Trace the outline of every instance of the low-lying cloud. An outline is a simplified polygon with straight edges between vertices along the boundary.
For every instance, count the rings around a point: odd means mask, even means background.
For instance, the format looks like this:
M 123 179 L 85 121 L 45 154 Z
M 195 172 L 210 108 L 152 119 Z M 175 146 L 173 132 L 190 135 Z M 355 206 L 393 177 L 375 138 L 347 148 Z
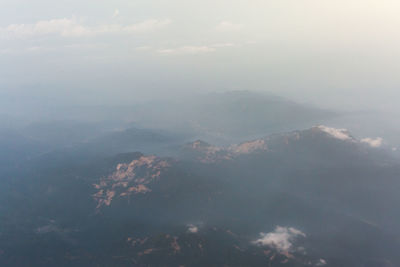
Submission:
M 198 233 L 199 230 L 198 227 L 192 224 L 188 225 L 188 232 L 191 233 Z
M 277 226 L 273 232 L 267 233 L 260 233 L 261 237 L 252 243 L 262 246 L 267 246 L 276 249 L 281 252 L 288 252 L 292 249 L 293 243 L 298 237 L 306 237 L 306 235 L 301 231 L 291 227 L 285 227 Z
M 367 138 L 361 139 L 361 142 L 367 144 L 372 147 L 377 148 L 382 146 L 383 144 L 383 138 L 377 137 L 379 138 Z
M 332 137 L 341 140 L 351 140 L 352 138 L 349 133 L 347 129 L 337 129 L 321 125 L 317 127 L 317 128 L 326 133 Z

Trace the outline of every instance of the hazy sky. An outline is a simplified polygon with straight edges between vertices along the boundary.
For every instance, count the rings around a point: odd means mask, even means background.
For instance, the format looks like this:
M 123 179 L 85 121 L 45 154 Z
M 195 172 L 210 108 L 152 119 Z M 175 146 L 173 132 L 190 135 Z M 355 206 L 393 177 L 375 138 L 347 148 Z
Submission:
M 203 0 L 133 0 L 129 1 L 79 0 L 0 0 L 0 102 L 13 103 L 26 101 L 85 104 L 128 103 L 153 97 L 188 92 L 201 92 L 235 90 L 256 90 L 273 92 L 303 101 L 311 101 L 316 103 L 350 107 L 396 108 L 399 96 L 400 74 L 400 2 L 396 0 Z

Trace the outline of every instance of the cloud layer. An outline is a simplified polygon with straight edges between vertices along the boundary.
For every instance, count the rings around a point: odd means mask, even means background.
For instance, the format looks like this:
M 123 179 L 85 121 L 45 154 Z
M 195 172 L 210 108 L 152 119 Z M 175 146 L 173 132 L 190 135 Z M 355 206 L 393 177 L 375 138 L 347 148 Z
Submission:
M 76 37 L 89 36 L 94 36 L 104 34 L 123 34 L 144 33 L 162 29 L 169 25 L 172 21 L 169 19 L 151 19 L 136 23 L 127 25 L 117 24 L 106 24 L 98 26 L 86 26 L 81 23 L 75 18 L 64 18 L 60 19 L 44 20 L 31 24 L 12 24 L 2 28 L 0 28 L 0 39 L 22 39 L 46 36 Z

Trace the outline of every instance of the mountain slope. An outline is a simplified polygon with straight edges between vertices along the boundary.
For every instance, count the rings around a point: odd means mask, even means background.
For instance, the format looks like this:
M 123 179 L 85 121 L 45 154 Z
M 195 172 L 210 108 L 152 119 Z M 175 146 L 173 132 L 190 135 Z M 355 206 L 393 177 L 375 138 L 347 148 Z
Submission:
M 105 161 L 98 161 L 71 169 L 66 173 L 53 172 L 41 175 L 40 182 L 32 187 L 35 191 L 26 210 L 31 215 L 15 228 L 11 218 L 22 214 L 10 213 L 2 223 L 3 232 L 0 236 L 0 248 L 3 252 L 0 263 L 15 263 L 17 259 L 33 259 L 31 254 L 18 254 L 20 250 L 40 243 L 40 247 L 58 244 L 51 248 L 51 263 L 68 266 L 76 265 L 87 266 L 181 266 L 222 266 L 358 266 L 399 266 L 400 231 L 396 228 L 400 221 L 400 213 L 394 204 L 400 202 L 400 165 L 383 143 L 356 140 L 347 130 L 318 126 L 307 130 L 271 135 L 263 138 L 226 147 L 216 147 L 199 140 L 185 145 L 179 158 L 149 156 L 138 153 L 123 154 Z M 42 250 L 35 253 L 42 256 L 34 259 L 38 266 L 49 265 L 41 261 L 49 251 Z

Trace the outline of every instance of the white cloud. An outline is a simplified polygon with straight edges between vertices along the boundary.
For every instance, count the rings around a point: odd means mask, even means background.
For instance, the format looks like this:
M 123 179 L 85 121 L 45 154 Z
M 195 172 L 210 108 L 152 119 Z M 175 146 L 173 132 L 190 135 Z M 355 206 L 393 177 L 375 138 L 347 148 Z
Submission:
M 320 259 L 316 264 L 316 266 L 323 266 L 327 264 L 327 263 L 324 259 Z
M 7 39 L 18 38 L 27 38 L 36 36 L 51 35 L 56 34 L 65 37 L 74 37 L 83 35 L 88 34 L 88 29 L 81 25 L 73 19 L 68 19 L 65 18 L 61 19 L 48 20 L 40 21 L 34 24 L 12 24 L 4 28 L 0 28 L 0 36 Z
M 134 24 L 127 25 L 115 24 L 108 24 L 94 27 L 90 27 L 82 25 L 74 18 L 70 19 L 64 18 L 62 19 L 45 20 L 32 24 L 13 24 L 3 28 L 0 28 L 0 38 L 4 39 L 29 38 L 54 35 L 64 37 L 72 37 L 91 36 L 103 34 L 110 34 L 114 33 L 118 34 L 145 33 L 157 30 L 163 29 L 171 23 L 171 20 L 167 19 L 150 19 Z
M 360 142 L 365 143 L 372 147 L 377 148 L 382 146 L 383 144 L 383 139 L 379 137 L 377 138 L 365 138 L 360 140 L 362 141 Z
M 332 128 L 325 126 L 324 126 L 320 125 L 322 126 L 317 126 L 316 128 L 324 132 L 337 139 L 344 140 L 351 140 L 352 138 L 349 133 L 347 129 L 340 129 Z
M 216 48 L 211 46 L 181 46 L 183 47 L 179 47 L 170 49 L 161 49 L 157 51 L 158 53 L 165 54 L 198 54 L 214 52 L 216 51 Z
M 267 233 L 260 233 L 261 238 L 252 243 L 262 246 L 268 246 L 276 249 L 281 252 L 289 252 L 293 245 L 293 241 L 298 237 L 307 237 L 304 233 L 294 228 L 289 228 L 285 227 L 277 226 L 273 232 Z
M 118 17 L 120 13 L 119 9 L 115 9 L 115 10 L 112 17 L 114 18 Z
M 188 232 L 191 233 L 198 233 L 198 229 L 199 230 L 197 226 L 191 224 L 189 225 L 188 226 Z
M 241 24 L 236 24 L 229 21 L 222 21 L 216 26 L 216 30 L 218 31 L 229 32 L 239 31 L 243 29 L 245 27 Z
M 158 53 L 168 55 L 175 54 L 173 55 L 196 54 L 201 54 L 214 52 L 218 50 L 218 49 L 225 48 L 236 47 L 237 45 L 238 44 L 230 43 L 217 43 L 215 44 L 205 45 L 195 46 L 197 45 L 186 46 L 182 46 L 173 48 L 161 49 L 157 50 Z
M 106 25 L 102 27 L 98 30 L 98 33 L 144 33 L 148 32 L 162 29 L 171 24 L 171 20 L 169 19 L 157 20 L 159 19 L 151 19 L 139 23 L 125 26 L 119 24 L 107 25 Z M 96 32 L 96 30 L 93 31 Z

